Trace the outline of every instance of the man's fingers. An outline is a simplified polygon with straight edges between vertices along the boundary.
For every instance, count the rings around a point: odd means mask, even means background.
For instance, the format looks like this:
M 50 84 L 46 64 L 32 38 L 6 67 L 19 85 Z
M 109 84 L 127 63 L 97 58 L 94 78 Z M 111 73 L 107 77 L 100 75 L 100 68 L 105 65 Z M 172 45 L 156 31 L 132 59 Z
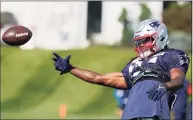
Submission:
M 162 99 L 161 98 L 163 95 L 163 93 L 160 93 L 157 98 L 156 100 Z
M 64 72 L 63 70 L 60 74 L 60 75 L 64 74 Z
M 57 67 L 54 68 L 59 71 L 61 70 Z
M 151 99 L 152 100 L 154 96 L 157 92 L 157 90 L 154 91 L 153 90 L 150 94 L 149 92 L 149 99 Z
M 64 73 L 62 72 L 59 74 L 62 75 Z
M 57 58 L 52 58 L 53 61 L 57 62 Z
M 67 59 L 69 61 L 71 57 L 71 55 L 69 55 L 66 57 L 66 61 Z
M 157 91 L 155 95 L 153 96 L 152 100 L 154 101 L 158 100 L 161 93 L 160 91 Z
M 57 59 L 61 58 L 57 53 L 53 53 L 53 54 Z

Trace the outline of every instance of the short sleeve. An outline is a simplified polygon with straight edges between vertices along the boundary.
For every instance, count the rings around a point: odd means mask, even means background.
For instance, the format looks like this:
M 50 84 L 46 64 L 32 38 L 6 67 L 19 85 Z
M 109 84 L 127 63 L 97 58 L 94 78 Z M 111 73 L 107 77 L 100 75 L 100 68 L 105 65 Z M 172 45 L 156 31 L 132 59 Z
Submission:
M 131 85 L 131 84 L 129 72 L 129 67 L 130 63 L 129 63 L 123 68 L 122 73 L 123 75 L 127 85 L 130 89 Z
M 172 68 L 179 68 L 185 72 L 185 75 L 187 71 L 189 66 L 189 59 L 188 55 L 184 52 L 179 50 L 174 51 L 176 52 L 172 52 L 172 55 L 171 53 L 169 58 L 168 56 L 167 63 L 168 68 L 169 72 Z

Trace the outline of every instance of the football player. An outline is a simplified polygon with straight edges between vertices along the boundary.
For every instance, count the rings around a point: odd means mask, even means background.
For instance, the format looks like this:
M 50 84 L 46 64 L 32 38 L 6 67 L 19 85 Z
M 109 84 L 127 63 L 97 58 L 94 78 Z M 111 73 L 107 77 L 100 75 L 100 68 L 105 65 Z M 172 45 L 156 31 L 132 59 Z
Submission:
M 71 54 L 64 59 L 55 53 L 52 54 L 56 57 L 53 58 L 55 67 L 56 70 L 60 71 L 61 75 L 69 72 L 76 77 L 84 81 L 94 84 L 111 87 L 119 89 L 130 89 L 128 100 L 122 115 L 122 119 L 170 119 L 170 113 L 168 103 L 168 97 L 166 93 L 169 91 L 175 91 L 183 87 L 183 81 L 184 81 L 189 64 L 189 58 L 187 54 L 183 51 L 174 49 L 169 49 L 167 45 L 168 45 L 168 37 L 167 28 L 165 24 L 155 19 L 148 19 L 139 23 L 137 28 L 134 33 L 133 41 L 135 45 L 135 50 L 138 56 L 128 62 L 121 72 L 115 72 L 104 74 L 97 73 L 93 71 L 80 68 L 73 65 L 70 62 Z

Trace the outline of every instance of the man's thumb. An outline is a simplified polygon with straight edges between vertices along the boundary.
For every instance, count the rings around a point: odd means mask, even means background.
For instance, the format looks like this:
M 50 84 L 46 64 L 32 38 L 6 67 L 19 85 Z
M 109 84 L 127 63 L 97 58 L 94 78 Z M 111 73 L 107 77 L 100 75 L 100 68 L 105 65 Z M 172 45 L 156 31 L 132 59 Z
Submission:
M 66 57 L 66 61 L 67 59 L 69 61 L 71 57 L 71 55 L 69 55 Z

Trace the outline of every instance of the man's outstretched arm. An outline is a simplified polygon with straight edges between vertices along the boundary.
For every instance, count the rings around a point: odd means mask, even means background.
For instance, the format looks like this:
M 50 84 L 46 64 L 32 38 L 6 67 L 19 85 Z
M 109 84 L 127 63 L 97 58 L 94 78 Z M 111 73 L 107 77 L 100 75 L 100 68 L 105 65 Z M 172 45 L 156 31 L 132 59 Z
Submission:
M 72 67 L 71 71 L 70 69 L 70 73 L 78 78 L 79 78 L 87 82 L 100 85 L 116 88 L 123 89 L 127 88 L 127 86 L 122 73 L 120 72 L 116 72 L 105 74 L 101 74 L 88 70 L 75 67 Z
M 55 63 L 54 62 L 55 68 L 55 69 L 61 72 L 60 75 L 64 74 L 69 72 L 76 77 L 87 82 L 100 85 L 116 88 L 121 89 L 126 89 L 127 87 L 126 80 L 125 82 L 124 77 L 122 73 L 121 72 L 117 72 L 105 74 L 100 74 L 89 70 L 78 68 L 74 66 L 71 65 L 69 61 L 71 56 L 72 55 L 67 56 L 65 59 L 61 58 L 58 54 L 54 53 L 53 54 L 55 57 L 53 59 Z

